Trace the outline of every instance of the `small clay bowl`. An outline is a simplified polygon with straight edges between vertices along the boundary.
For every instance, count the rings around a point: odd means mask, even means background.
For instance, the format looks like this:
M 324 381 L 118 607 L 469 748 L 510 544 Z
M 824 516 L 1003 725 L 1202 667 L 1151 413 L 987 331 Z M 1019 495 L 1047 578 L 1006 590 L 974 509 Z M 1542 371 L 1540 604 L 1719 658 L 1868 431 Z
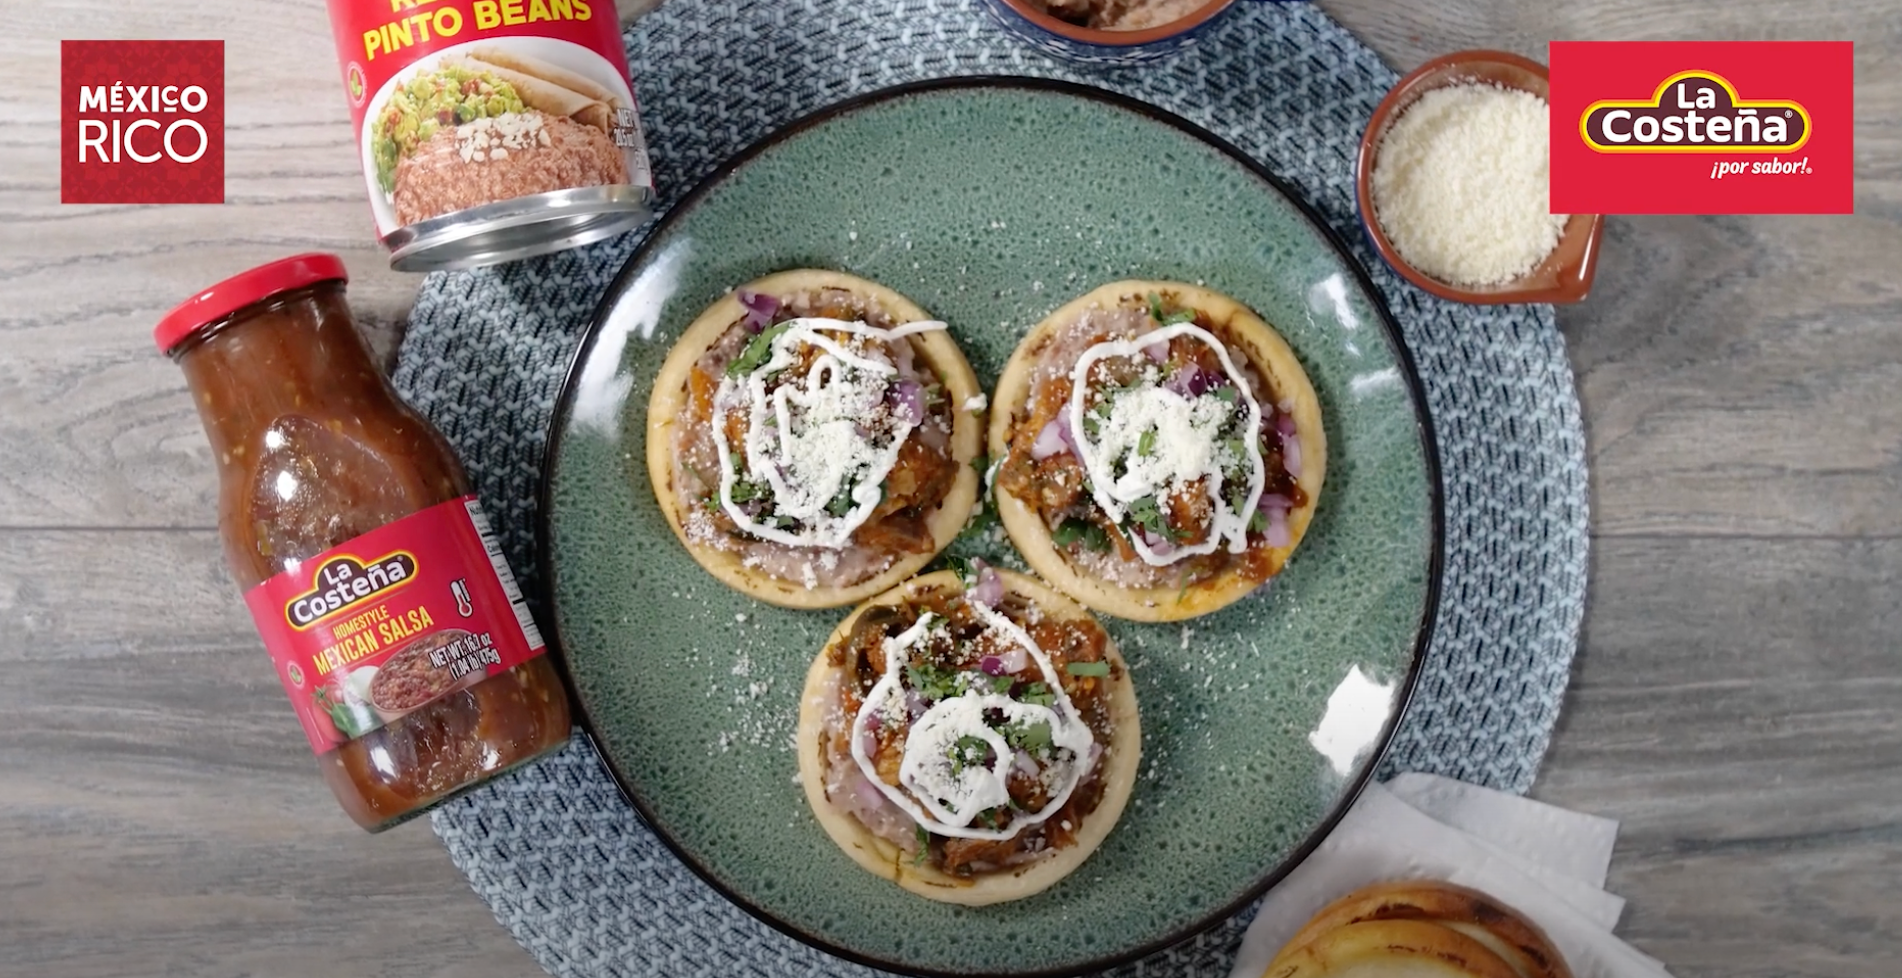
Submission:
M 1380 226 L 1373 199 L 1372 176 L 1381 143 L 1393 121 L 1427 91 L 1480 80 L 1530 92 L 1548 101 L 1548 70 L 1541 64 L 1507 52 L 1478 50 L 1452 53 L 1427 62 L 1400 80 L 1378 105 L 1360 142 L 1356 171 L 1358 203 L 1362 225 L 1376 250 L 1397 272 L 1422 289 L 1445 299 L 1477 304 L 1530 303 L 1570 303 L 1585 299 L 1593 283 L 1604 222 L 1603 214 L 1571 214 L 1555 249 L 1527 274 L 1513 281 L 1490 286 L 1457 286 L 1429 276 L 1404 260 Z
M 1151 28 L 1128 31 L 1112 31 L 1079 26 L 1053 17 L 1024 0 L 986 0 L 986 6 L 1007 30 L 1050 55 L 1072 61 L 1110 65 L 1131 65 L 1157 60 L 1181 52 L 1217 23 L 1221 15 L 1240 4 L 1238 0 L 1209 0 L 1185 16 Z

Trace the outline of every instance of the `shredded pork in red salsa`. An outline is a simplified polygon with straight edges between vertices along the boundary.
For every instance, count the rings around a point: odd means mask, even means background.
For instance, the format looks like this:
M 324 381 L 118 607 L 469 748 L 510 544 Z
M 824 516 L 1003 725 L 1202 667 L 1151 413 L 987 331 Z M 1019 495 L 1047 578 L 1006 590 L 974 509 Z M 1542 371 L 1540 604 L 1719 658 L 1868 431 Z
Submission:
M 960 737 L 939 761 L 954 767 L 1008 764 L 1008 799 L 979 811 L 968 824 L 1003 834 L 1034 812 L 1041 819 L 1006 838 L 959 838 L 931 832 L 868 781 L 853 752 L 853 721 L 887 673 L 887 643 L 902 636 L 929 615 L 928 632 L 902 653 L 902 710 L 880 722 L 878 707 L 868 712 L 863 752 L 887 788 L 896 788 L 914 726 L 940 703 L 960 697 L 1000 694 L 1015 702 L 1061 708 L 1038 663 L 984 618 L 971 595 L 983 596 L 983 583 L 974 591 L 926 590 L 900 606 L 875 606 L 862 614 L 848 637 L 829 651 L 831 665 L 839 671 L 837 708 L 829 710 L 824 739 L 827 798 L 873 832 L 908 852 L 913 862 L 953 876 L 970 877 L 1035 861 L 1073 844 L 1083 823 L 1104 799 L 1101 758 L 1116 736 L 1110 701 L 1112 669 L 1120 680 L 1121 665 L 1106 658 L 1108 636 L 1094 620 L 1057 620 L 993 583 L 990 609 L 1018 625 L 1047 657 L 1076 716 L 1088 729 L 1086 757 L 1072 756 L 1046 722 L 1014 725 L 1000 710 L 986 711 L 984 719 L 1014 751 L 1014 762 L 1000 758 L 975 737 Z M 1060 774 L 1069 774 L 1067 799 L 1047 814 Z
M 1031 506 L 1042 517 L 1059 549 L 1080 569 L 1106 581 L 1128 587 L 1183 588 L 1232 570 L 1260 582 L 1275 573 L 1268 551 L 1287 544 L 1286 514 L 1308 501 L 1298 482 L 1299 450 L 1289 403 L 1267 387 L 1260 371 L 1224 333 L 1225 325 L 1194 309 L 1174 307 L 1155 294 L 1132 298 L 1118 307 L 1089 310 L 1051 336 L 1034 353 L 1029 395 L 996 478 L 996 487 Z M 1131 340 L 1177 324 L 1193 324 L 1221 341 L 1259 406 L 1260 424 L 1252 434 L 1234 427 L 1242 402 L 1213 347 L 1186 334 L 1151 344 L 1132 355 L 1103 356 L 1090 367 L 1084 400 L 1086 436 L 1094 438 L 1098 419 L 1107 419 L 1116 400 L 1144 388 L 1162 387 L 1190 399 L 1231 405 L 1217 444 L 1232 465 L 1219 497 L 1247 520 L 1246 549 L 1236 554 L 1223 545 L 1158 566 L 1141 559 L 1131 540 L 1138 533 L 1153 552 L 1208 544 L 1216 516 L 1205 479 L 1184 483 L 1131 502 L 1121 520 L 1113 520 L 1094 497 L 1092 480 L 1070 425 L 1071 373 L 1091 348 L 1108 341 Z M 1244 437 L 1253 436 L 1263 465 L 1258 507 L 1246 513 Z M 1151 431 L 1132 450 L 1145 455 L 1169 450 Z M 1129 456 L 1114 463 L 1115 474 L 1128 471 Z
M 715 437 L 716 423 L 724 434 L 733 464 L 741 467 L 731 488 L 732 502 L 763 525 L 795 531 L 804 524 L 778 514 L 772 485 L 761 474 L 744 471 L 743 445 L 751 422 L 744 405 L 715 403 L 724 379 L 745 379 L 766 365 L 773 339 L 794 319 L 824 318 L 888 329 L 896 326 L 879 308 L 847 290 L 827 288 L 778 297 L 745 295 L 749 316 L 731 327 L 695 364 L 689 376 L 685 423 L 676 426 L 674 482 L 681 497 L 694 503 L 683 523 L 691 540 L 740 554 L 746 566 L 808 586 L 851 586 L 875 576 L 904 555 L 931 552 L 935 547 L 928 521 L 952 489 L 959 471 L 950 446 L 954 410 L 942 379 L 920 353 L 912 336 L 901 337 L 889 343 L 841 331 L 825 331 L 827 337 L 896 370 L 888 397 L 881 410 L 916 420 L 882 483 L 882 497 L 844 547 L 797 546 L 765 538 L 740 526 L 720 500 L 722 463 Z M 765 379 L 767 390 L 805 382 L 822 350 L 811 345 L 800 347 L 797 361 Z M 826 509 L 831 516 L 842 516 L 854 506 L 849 484 Z

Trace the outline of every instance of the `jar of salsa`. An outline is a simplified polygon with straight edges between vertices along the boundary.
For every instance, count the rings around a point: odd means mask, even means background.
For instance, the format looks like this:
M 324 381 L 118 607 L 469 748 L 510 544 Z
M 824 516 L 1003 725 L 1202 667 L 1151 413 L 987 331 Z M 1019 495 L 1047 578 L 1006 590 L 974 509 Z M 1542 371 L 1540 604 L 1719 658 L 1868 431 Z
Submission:
M 225 555 L 333 793 L 359 826 L 379 832 L 495 774 L 561 747 L 571 732 L 568 700 L 525 603 L 458 461 L 440 433 L 398 397 L 373 363 L 344 300 L 346 270 L 335 255 L 305 254 L 262 266 L 204 290 L 168 314 L 155 329 L 156 344 L 184 370 L 220 470 L 220 519 Z

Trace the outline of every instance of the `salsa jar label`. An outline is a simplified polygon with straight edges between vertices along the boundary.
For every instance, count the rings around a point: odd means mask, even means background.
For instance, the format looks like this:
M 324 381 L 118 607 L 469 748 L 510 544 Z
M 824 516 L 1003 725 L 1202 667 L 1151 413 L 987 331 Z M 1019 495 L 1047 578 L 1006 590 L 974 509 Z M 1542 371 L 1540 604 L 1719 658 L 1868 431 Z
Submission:
M 418 512 L 346 542 L 248 590 L 245 600 L 315 752 L 323 754 L 444 696 L 466 688 L 542 654 L 546 647 L 475 496 L 465 496 Z
M 531 195 L 586 188 L 634 187 L 651 193 L 653 182 L 614 4 L 608 0 L 329 0 L 329 12 L 378 234 L 387 240 L 394 231 L 454 212 Z

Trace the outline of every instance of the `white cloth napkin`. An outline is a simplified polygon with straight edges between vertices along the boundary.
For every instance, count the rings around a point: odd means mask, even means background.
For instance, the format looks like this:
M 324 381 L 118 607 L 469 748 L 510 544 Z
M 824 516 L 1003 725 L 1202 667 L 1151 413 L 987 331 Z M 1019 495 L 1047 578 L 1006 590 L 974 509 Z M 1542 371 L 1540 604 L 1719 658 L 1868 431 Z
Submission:
M 1542 928 L 1568 962 L 1576 978 L 1671 978 L 1661 964 L 1612 935 L 1625 901 L 1603 890 L 1618 823 L 1434 775 L 1402 774 L 1385 785 L 1371 784 L 1323 844 L 1269 893 L 1245 936 L 1230 978 L 1259 978 L 1286 941 L 1323 906 L 1359 887 L 1384 880 L 1431 878 L 1449 881 L 1487 893 L 1518 910 Z

